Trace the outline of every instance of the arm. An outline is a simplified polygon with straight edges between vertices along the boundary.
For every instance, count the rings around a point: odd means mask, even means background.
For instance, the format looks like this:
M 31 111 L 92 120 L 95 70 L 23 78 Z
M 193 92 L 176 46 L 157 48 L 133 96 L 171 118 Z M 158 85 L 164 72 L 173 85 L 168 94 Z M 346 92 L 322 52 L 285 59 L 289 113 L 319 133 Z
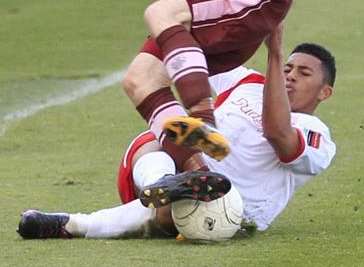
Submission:
M 263 124 L 264 135 L 272 145 L 278 156 L 282 161 L 288 161 L 293 157 L 297 156 L 301 140 L 299 134 L 296 129 L 291 126 L 291 121 L 290 106 L 285 85 L 285 80 L 283 67 L 284 65 L 283 59 L 282 36 L 283 28 L 281 24 L 271 34 L 266 43 L 268 50 L 268 63 L 266 77 L 266 82 L 264 87 L 262 120 Z

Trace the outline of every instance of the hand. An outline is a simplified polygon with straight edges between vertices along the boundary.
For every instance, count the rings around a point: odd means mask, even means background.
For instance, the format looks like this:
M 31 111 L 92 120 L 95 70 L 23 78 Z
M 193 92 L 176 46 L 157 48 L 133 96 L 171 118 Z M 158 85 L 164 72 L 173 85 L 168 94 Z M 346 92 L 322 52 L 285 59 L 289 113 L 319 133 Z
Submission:
M 269 54 L 283 54 L 283 37 L 284 25 L 282 21 L 277 27 L 273 29 L 269 36 L 266 38 L 265 43 L 268 49 Z

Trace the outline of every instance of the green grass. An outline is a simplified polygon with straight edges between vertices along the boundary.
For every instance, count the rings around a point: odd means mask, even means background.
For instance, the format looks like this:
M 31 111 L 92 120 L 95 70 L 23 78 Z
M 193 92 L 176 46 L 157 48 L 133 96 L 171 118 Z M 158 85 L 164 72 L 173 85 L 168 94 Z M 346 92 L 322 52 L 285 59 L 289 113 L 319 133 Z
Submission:
M 236 239 L 222 244 L 206 245 L 181 244 L 172 240 L 155 239 L 151 240 L 66 240 L 22 241 L 15 232 L 20 212 L 30 207 L 50 211 L 87 212 L 116 205 L 118 200 L 115 184 L 115 176 L 121 154 L 133 136 L 144 128 L 144 124 L 117 85 L 95 95 L 60 107 L 49 108 L 29 118 L 12 123 L 0 142 L 0 266 L 216 266 L 362 266 L 364 259 L 364 208 L 363 204 L 364 194 L 364 125 L 362 57 L 364 53 L 363 45 L 364 4 L 358 0 L 348 2 L 336 0 L 296 1 L 288 19 L 286 38 L 287 53 L 296 43 L 308 40 L 323 43 L 335 53 L 338 64 L 338 78 L 334 96 L 318 110 L 319 115 L 331 128 L 338 147 L 338 154 L 332 167 L 322 175 L 316 178 L 298 193 L 285 211 L 267 232 L 258 234 L 251 239 Z M 52 85 L 60 81 L 100 76 L 122 68 L 136 53 L 145 34 L 142 19 L 142 9 L 150 1 L 102 1 L 0 0 L 0 114 L 13 107 L 11 103 L 22 105 L 24 99 L 34 99 L 48 93 L 50 88 L 45 81 Z M 256 58 L 250 61 L 250 65 L 264 71 L 265 53 L 262 48 Z
M 16 80 L 24 78 L 79 76 L 109 72 L 127 64 L 132 57 L 145 34 L 142 24 L 142 15 L 143 7 L 147 1 L 98 1 L 94 0 L 88 1 L 84 0 L 55 2 L 51 0 L 34 0 L 30 1 L 20 0 L 0 0 L 0 11 L 2 27 L 0 29 L 1 40 L 0 45 L 1 54 L 0 81 L 11 79 Z

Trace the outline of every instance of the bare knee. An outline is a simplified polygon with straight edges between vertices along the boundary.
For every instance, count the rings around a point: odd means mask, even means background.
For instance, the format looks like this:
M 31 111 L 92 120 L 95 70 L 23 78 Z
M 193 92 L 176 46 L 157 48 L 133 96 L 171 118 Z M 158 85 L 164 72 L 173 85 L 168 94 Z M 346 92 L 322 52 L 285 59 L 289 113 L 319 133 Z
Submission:
M 128 69 L 127 73 L 126 73 L 121 82 L 121 84 L 122 88 L 129 98 L 133 99 L 135 96 L 135 95 L 140 87 L 140 82 L 138 79 L 138 75 L 135 74 L 137 73 L 134 73 L 133 69 Z
M 147 96 L 161 88 L 166 87 L 170 85 L 170 81 L 168 75 L 162 62 L 156 57 L 150 54 L 146 53 L 139 53 L 135 58 L 129 66 L 127 71 L 122 81 L 122 86 L 125 92 L 131 100 L 136 106 L 140 104 Z
M 143 67 L 142 57 L 138 55 L 129 67 L 126 73 L 121 82 L 122 87 L 128 98 L 132 101 L 135 106 L 137 106 L 151 93 L 154 88 L 146 87 L 146 84 L 150 85 L 147 80 L 148 70 L 148 66 Z
M 144 12 L 144 19 L 147 21 L 151 20 L 150 19 L 153 15 L 153 13 L 157 13 L 157 12 L 159 9 L 159 1 L 154 1 L 154 2 L 147 6 L 147 7 Z
M 151 33 L 153 37 L 157 37 L 162 32 L 166 29 L 172 26 L 180 24 L 184 26 L 189 27 L 192 17 L 187 1 L 164 0 L 162 1 L 157 1 L 149 5 L 146 9 L 144 13 L 144 19 L 149 28 Z
M 160 1 L 156 1 L 152 3 L 145 9 L 144 14 L 144 19 L 147 24 L 148 25 L 149 25 L 153 24 L 157 17 L 159 17 L 159 14 L 163 14 L 165 16 L 169 16 L 168 12 L 169 11 L 165 9 L 164 12 L 162 12 L 164 3 Z

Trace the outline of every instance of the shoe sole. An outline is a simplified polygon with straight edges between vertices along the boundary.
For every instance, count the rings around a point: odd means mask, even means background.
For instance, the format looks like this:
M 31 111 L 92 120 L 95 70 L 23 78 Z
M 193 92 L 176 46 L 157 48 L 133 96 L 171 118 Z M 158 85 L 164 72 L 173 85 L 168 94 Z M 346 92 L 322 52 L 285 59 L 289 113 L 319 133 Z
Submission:
M 231 188 L 231 183 L 227 178 L 220 174 L 212 172 L 198 171 L 191 172 L 184 172 L 170 177 L 171 180 L 164 185 L 162 181 L 157 185 L 152 185 L 143 189 L 139 195 L 142 204 L 146 207 L 153 208 L 157 208 L 165 206 L 172 202 L 184 199 L 193 199 L 208 202 L 224 196 Z
M 227 156 L 230 152 L 229 145 L 228 141 L 219 133 L 215 131 L 201 120 L 196 118 L 188 117 L 177 116 L 166 121 L 164 125 L 164 130 L 166 134 L 166 137 L 170 139 L 173 143 L 198 149 L 213 158 L 217 160 L 221 160 Z

